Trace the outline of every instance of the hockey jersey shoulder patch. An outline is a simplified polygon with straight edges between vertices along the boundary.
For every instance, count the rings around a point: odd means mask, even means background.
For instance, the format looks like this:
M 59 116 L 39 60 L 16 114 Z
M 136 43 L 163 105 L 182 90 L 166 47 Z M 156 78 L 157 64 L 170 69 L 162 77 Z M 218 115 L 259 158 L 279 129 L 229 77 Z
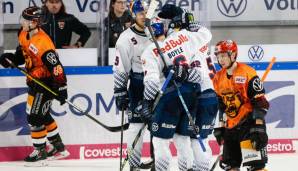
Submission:
M 53 65 L 56 65 L 58 62 L 58 60 L 55 53 L 54 52 L 51 52 L 47 53 L 46 57 L 47 61 Z
M 253 81 L 253 89 L 258 92 L 263 91 L 264 88 L 263 85 L 262 81 L 258 78 L 255 78 Z

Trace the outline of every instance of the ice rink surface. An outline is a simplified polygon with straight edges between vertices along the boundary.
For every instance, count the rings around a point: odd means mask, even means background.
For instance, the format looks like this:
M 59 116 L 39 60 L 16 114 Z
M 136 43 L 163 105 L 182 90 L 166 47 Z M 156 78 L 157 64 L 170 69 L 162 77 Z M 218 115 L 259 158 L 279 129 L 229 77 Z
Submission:
M 48 161 L 48 166 L 40 167 L 25 167 L 23 162 L 0 162 L 0 171 L 119 171 L 119 159 L 102 159 L 100 160 L 66 160 L 52 161 Z M 297 171 L 298 154 L 286 154 L 280 155 L 270 154 L 269 157 L 269 163 L 267 166 L 268 171 Z M 178 171 L 176 158 L 174 158 L 172 163 L 171 171 Z M 129 171 L 128 163 L 123 171 Z M 220 171 L 219 166 L 214 171 Z M 246 171 L 246 169 L 242 167 L 241 171 Z M 214 158 L 213 160 L 215 160 L 215 156 Z

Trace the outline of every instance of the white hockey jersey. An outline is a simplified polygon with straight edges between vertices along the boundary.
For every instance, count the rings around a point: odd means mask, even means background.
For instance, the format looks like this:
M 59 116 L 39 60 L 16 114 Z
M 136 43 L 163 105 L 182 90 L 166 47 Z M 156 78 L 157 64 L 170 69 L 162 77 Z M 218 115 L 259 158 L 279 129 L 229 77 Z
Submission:
M 166 64 L 169 66 L 173 65 L 177 60 L 184 60 L 190 66 L 196 67 L 200 68 L 200 61 L 202 60 L 202 56 L 197 54 L 200 49 L 206 48 L 206 45 L 211 41 L 212 35 L 210 31 L 206 27 L 202 27 L 196 32 L 191 32 L 184 29 L 178 32 L 174 32 L 167 37 L 163 42 L 158 42 L 160 46 L 161 51 L 163 52 Z M 155 82 L 152 84 L 158 84 L 160 88 L 164 80 L 164 76 L 162 72 L 164 64 L 161 58 L 158 53 L 157 49 L 154 44 L 151 44 L 144 52 L 142 55 L 143 67 L 145 73 L 144 82 L 146 87 L 146 82 Z M 191 72 L 189 76 L 191 78 Z M 200 82 L 203 78 L 201 77 Z
M 212 79 L 214 76 L 216 72 L 214 64 L 211 57 L 210 53 L 208 49 L 208 48 L 207 44 L 205 47 L 200 48 L 197 54 L 200 62 L 201 72 L 202 70 L 201 75 L 202 79 L 200 83 L 201 89 L 202 92 L 208 89 L 214 89 L 212 81 Z
M 141 73 L 143 72 L 141 59 L 141 55 L 143 51 L 151 42 L 144 32 L 141 32 L 137 30 L 134 26 L 133 26 L 121 33 L 120 37 L 119 38 L 116 43 L 116 55 L 113 67 L 114 76 L 115 80 L 115 87 L 117 88 L 122 87 L 126 87 L 128 76 L 130 72 L 131 71 L 137 73 Z

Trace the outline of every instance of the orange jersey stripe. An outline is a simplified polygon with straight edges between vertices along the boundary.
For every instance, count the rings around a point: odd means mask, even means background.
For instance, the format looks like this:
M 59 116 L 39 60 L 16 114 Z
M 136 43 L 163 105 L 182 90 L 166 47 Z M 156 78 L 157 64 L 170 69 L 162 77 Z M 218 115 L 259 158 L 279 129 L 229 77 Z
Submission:
M 30 107 L 33 105 L 34 97 L 35 96 L 29 95 L 28 94 L 27 103 Z
M 54 120 L 51 124 L 47 125 L 46 124 L 46 129 L 49 133 L 50 132 L 54 130 L 57 129 L 57 125 L 55 121 Z
M 35 132 L 31 132 L 31 137 L 35 139 L 44 138 L 47 134 L 47 133 L 46 129 L 43 130 Z

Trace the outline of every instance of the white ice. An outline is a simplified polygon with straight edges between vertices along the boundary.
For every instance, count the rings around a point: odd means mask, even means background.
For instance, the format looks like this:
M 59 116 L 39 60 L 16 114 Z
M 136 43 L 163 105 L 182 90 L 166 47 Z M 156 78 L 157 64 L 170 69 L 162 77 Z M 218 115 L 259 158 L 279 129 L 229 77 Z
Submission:
M 119 159 L 101 159 L 99 160 L 66 160 L 52 161 L 48 161 L 48 166 L 42 167 L 25 167 L 23 162 L 0 162 L 0 171 L 119 171 Z M 293 154 L 273 154 L 269 155 L 269 162 L 267 166 L 268 171 L 298 171 L 297 165 L 296 165 L 298 161 L 298 157 L 297 152 Z M 172 161 L 171 171 L 178 171 L 176 157 Z M 219 171 L 221 170 L 218 166 L 214 171 Z M 124 171 L 129 171 L 127 164 Z M 246 169 L 242 167 L 241 171 L 246 171 Z M 214 156 L 214 161 L 216 156 Z

